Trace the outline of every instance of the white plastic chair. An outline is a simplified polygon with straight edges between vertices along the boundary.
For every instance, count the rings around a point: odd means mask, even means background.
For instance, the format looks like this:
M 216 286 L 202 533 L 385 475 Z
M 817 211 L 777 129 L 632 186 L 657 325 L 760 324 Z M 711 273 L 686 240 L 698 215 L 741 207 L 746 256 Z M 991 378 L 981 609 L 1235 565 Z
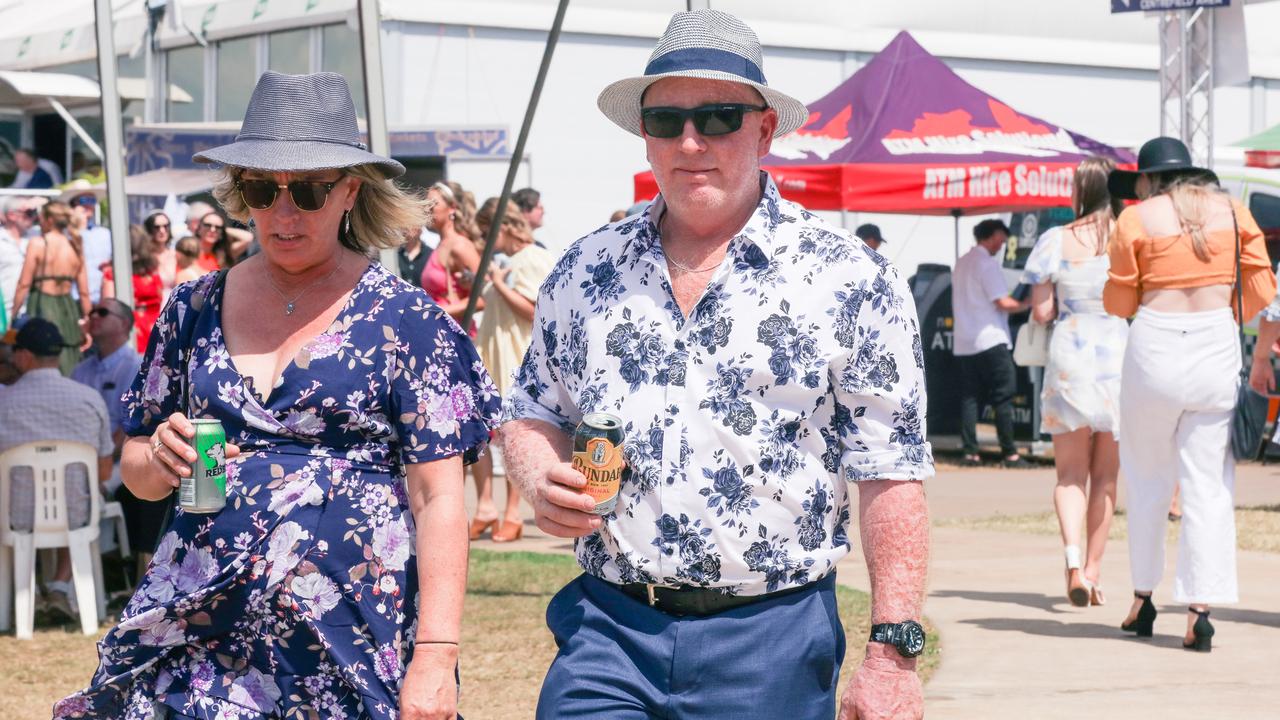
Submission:
M 61 441 L 26 443 L 0 454 L 0 630 L 7 630 L 11 596 L 14 606 L 18 638 L 29 639 L 33 636 L 35 595 L 35 554 L 38 549 L 67 547 L 70 555 L 82 632 L 88 635 L 97 635 L 99 608 L 106 609 L 98 542 L 101 502 L 98 488 L 97 451 L 87 444 Z M 18 532 L 11 529 L 10 490 L 13 468 L 32 467 L 35 503 L 32 532 Z M 69 529 L 65 492 L 66 466 L 83 462 L 87 470 L 90 504 L 88 523 L 83 528 Z
M 131 547 L 129 543 L 123 511 L 121 503 L 116 501 L 102 502 L 101 509 L 101 521 L 113 520 L 114 524 L 116 542 L 119 547 L 120 558 L 130 557 L 131 553 Z M 99 613 L 105 615 L 105 607 Z

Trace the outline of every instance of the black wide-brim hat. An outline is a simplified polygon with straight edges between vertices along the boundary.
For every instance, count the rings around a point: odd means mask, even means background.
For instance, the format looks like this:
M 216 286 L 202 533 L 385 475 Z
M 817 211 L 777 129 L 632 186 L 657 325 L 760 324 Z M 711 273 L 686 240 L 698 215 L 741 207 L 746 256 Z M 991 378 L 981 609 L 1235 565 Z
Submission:
M 373 165 L 387 178 L 398 177 L 405 172 L 404 165 L 394 160 L 369 152 L 360 136 L 354 104 L 345 78 L 337 73 L 325 72 L 303 75 L 290 75 L 267 71 L 260 77 L 247 108 L 241 129 L 234 142 L 202 151 L 193 156 L 193 161 L 273 172 L 292 172 L 346 168 L 362 165 Z
M 1161 136 L 1144 143 L 1139 152 L 1137 160 L 1138 168 L 1134 171 L 1115 169 L 1111 171 L 1108 177 L 1108 189 L 1112 197 L 1127 200 L 1138 199 L 1136 188 L 1137 181 L 1142 175 L 1151 174 L 1175 173 L 1193 176 L 1205 177 L 1217 184 L 1219 179 L 1213 171 L 1195 166 L 1192 162 L 1190 153 L 1185 144 L 1174 138 Z

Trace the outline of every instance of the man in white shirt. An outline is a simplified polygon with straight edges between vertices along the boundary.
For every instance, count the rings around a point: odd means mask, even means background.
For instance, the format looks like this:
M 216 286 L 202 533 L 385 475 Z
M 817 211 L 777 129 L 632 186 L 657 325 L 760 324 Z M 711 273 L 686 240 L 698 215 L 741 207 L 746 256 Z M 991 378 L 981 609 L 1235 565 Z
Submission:
M 538 528 L 574 543 L 584 573 L 556 595 L 546 614 L 560 649 L 544 680 L 536 718 L 772 718 L 832 720 L 845 634 L 833 612 L 835 567 L 853 548 L 850 535 L 859 530 L 872 587 L 872 640 L 840 701 L 840 718 L 919 720 L 924 713 L 922 691 L 915 667 L 925 639 L 919 624 L 929 546 L 927 506 L 921 481 L 934 473 L 931 450 L 925 436 L 923 356 L 912 295 L 895 267 L 860 241 L 783 198 L 760 164 L 775 138 L 802 126 L 808 114 L 802 103 L 765 84 L 759 40 L 741 20 L 717 10 L 675 14 L 642 75 L 617 81 L 601 92 L 596 104 L 617 125 L 640 138 L 662 194 L 631 218 L 601 228 L 572 244 L 540 289 L 532 344 L 505 404 L 504 455 L 508 477 L 519 484 L 533 505 Z M 627 440 L 605 463 L 627 467 L 611 509 L 583 490 L 588 480 L 568 463 L 577 423 L 611 420 L 614 413 Z
M 1026 310 L 1029 303 L 1008 297 L 1008 287 L 998 259 L 1009 236 L 1009 228 L 1000 220 L 989 218 L 974 227 L 975 247 L 957 261 L 952 280 L 952 294 L 954 321 L 953 350 L 961 369 L 961 434 L 964 455 L 962 464 L 977 465 L 980 461 L 976 432 L 980 396 L 985 395 L 994 410 L 996 427 L 1004 465 L 1008 467 L 1022 467 L 1028 464 L 1018 454 L 1013 438 L 1013 397 L 1016 391 L 1016 372 L 1011 353 L 1012 344 L 1008 321 L 1008 314 Z
M 0 300 L 3 304 L 4 314 L 10 325 L 17 311 L 13 306 L 13 301 L 24 260 L 26 239 L 22 238 L 26 228 L 17 223 L 20 214 L 24 212 L 24 198 L 10 196 L 0 200 L 0 213 L 4 218 L 3 226 L 0 226 Z M 14 222 L 9 222 L 12 215 Z

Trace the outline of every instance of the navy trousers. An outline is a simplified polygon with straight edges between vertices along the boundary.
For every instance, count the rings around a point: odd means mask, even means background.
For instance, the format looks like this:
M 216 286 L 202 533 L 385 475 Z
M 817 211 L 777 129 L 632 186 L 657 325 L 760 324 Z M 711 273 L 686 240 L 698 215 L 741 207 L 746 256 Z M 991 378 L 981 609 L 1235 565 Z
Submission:
M 612 585 L 584 573 L 560 591 L 547 607 L 547 623 L 560 649 L 544 681 L 535 716 L 540 720 L 583 718 L 619 720 L 742 718 L 784 718 L 788 720 L 831 720 L 835 713 L 838 675 L 845 650 L 844 632 L 836 608 L 834 573 L 814 583 L 806 590 L 705 617 L 674 617 L 625 594 Z

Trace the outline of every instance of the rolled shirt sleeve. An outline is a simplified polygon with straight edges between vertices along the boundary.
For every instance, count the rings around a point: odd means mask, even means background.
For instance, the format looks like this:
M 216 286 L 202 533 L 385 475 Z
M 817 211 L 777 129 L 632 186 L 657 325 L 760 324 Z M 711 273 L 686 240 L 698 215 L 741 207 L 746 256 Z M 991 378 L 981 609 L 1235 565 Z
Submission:
M 830 364 L 830 378 L 836 402 L 835 427 L 839 442 L 841 475 L 848 481 L 877 480 L 920 480 L 934 475 L 930 444 L 925 439 L 925 387 L 923 354 L 915 307 L 908 286 L 892 265 L 885 265 L 860 305 L 854 325 L 853 347 Z
M 528 419 L 539 420 L 553 425 L 567 433 L 572 433 L 582 415 L 571 393 L 571 383 L 580 378 L 585 369 L 584 340 L 581 317 L 561 317 L 557 312 L 558 304 L 551 300 L 548 286 L 544 285 L 536 302 L 531 343 L 516 375 L 514 387 L 503 401 L 502 422 Z

